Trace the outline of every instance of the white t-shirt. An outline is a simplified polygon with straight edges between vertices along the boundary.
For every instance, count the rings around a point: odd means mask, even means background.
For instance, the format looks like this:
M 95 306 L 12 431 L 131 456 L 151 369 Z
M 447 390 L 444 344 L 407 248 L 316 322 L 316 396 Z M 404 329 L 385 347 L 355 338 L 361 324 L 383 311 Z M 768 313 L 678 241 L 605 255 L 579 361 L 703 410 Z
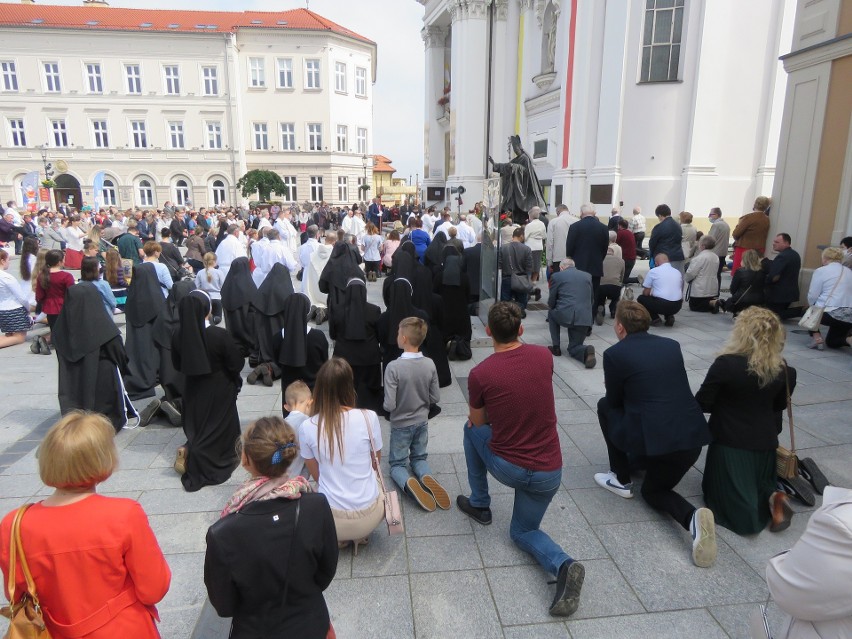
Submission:
M 680 272 L 672 267 L 670 263 L 666 262 L 650 270 L 647 274 L 643 283 L 643 287 L 651 289 L 651 296 L 663 299 L 669 301 L 678 301 L 682 300 L 683 283 L 683 278 Z
M 376 450 L 380 451 L 382 447 L 381 430 L 376 412 L 368 410 L 353 409 L 343 413 L 343 456 L 336 450 L 333 462 L 329 461 L 328 449 L 325 441 L 318 443 L 318 415 L 304 421 L 299 427 L 298 434 L 301 456 L 305 459 L 317 459 L 319 466 L 319 474 L 318 491 L 326 496 L 331 508 L 339 510 L 362 510 L 373 504 L 379 496 L 377 480 L 372 465 L 370 451 L 370 442 L 365 417 L 369 419 Z

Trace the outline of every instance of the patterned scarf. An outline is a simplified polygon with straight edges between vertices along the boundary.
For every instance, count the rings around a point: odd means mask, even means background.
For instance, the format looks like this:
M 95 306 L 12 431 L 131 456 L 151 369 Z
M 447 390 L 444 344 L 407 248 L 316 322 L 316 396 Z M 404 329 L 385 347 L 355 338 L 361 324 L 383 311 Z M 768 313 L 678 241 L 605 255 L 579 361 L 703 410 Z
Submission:
M 220 514 L 220 519 L 230 514 L 239 511 L 250 503 L 258 501 L 265 501 L 278 498 L 293 499 L 299 499 L 302 493 L 312 492 L 311 486 L 304 477 L 298 476 L 291 479 L 286 474 L 278 478 L 260 477 L 251 479 L 244 483 L 231 497 Z

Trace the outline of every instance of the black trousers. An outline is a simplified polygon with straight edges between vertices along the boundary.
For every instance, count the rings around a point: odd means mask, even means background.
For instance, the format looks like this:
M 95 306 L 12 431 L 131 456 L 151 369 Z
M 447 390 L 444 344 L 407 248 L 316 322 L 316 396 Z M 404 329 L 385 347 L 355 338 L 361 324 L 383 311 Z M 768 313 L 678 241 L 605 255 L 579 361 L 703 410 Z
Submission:
M 623 281 L 626 283 L 631 274 L 633 269 L 635 265 L 636 259 L 630 260 L 624 260 L 625 267 Z
M 791 302 L 781 303 L 772 303 L 770 302 L 765 304 L 766 307 L 778 315 L 781 320 L 797 318 L 801 317 L 804 310 L 802 307 L 790 308 Z
M 644 500 L 654 508 L 667 513 L 688 531 L 695 507 L 683 497 L 673 490 L 700 456 L 701 447 L 673 452 L 663 455 L 643 457 L 646 467 L 645 475 L 641 488 L 641 494 Z M 598 417 L 603 436 L 607 447 L 610 469 L 616 476 L 619 482 L 624 485 L 631 482 L 628 454 L 615 446 L 608 437 L 609 427 L 608 416 L 609 406 L 605 397 L 598 401 Z
M 694 312 L 712 312 L 712 307 L 709 301 L 716 299 L 715 297 L 690 297 L 689 302 L 689 309 Z
M 841 348 L 847 345 L 846 338 L 852 329 L 852 323 L 845 322 L 832 317 L 827 313 L 823 313 L 821 321 L 821 325 L 829 327 L 827 333 L 825 340 L 826 345 L 830 348 Z
M 671 301 L 651 296 L 644 295 L 640 295 L 636 301 L 643 305 L 648 311 L 652 319 L 659 319 L 660 314 L 666 317 L 676 315 L 682 308 L 682 301 Z
M 595 300 L 595 311 L 606 303 L 607 299 L 611 300 L 609 306 L 610 314 L 614 315 L 616 307 L 620 298 L 621 290 L 622 290 L 620 286 L 609 284 L 600 285 Z
M 725 256 L 719 256 L 719 264 L 717 274 L 717 278 L 719 289 L 718 294 L 721 295 L 721 276 L 724 267 L 726 263 L 727 257 Z

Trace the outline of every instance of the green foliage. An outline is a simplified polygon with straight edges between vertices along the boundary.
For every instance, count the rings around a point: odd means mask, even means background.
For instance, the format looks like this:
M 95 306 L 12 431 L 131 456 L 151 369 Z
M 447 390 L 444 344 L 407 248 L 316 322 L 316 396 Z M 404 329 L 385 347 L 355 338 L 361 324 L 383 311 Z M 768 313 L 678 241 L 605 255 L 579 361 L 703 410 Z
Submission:
M 283 181 L 279 175 L 272 171 L 256 169 L 247 172 L 244 176 L 241 177 L 236 186 L 240 189 L 243 196 L 247 198 L 259 193 L 261 202 L 266 202 L 273 192 L 278 195 L 289 197 L 289 188 Z

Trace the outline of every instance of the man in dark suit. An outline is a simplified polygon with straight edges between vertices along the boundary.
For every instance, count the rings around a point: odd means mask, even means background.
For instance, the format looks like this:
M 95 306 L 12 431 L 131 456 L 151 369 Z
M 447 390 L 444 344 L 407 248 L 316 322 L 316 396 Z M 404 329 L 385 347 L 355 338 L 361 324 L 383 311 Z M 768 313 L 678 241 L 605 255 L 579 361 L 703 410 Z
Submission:
M 606 226 L 597 219 L 594 207 L 590 204 L 584 204 L 581 208 L 581 219 L 569 227 L 566 242 L 566 257 L 573 259 L 576 268 L 591 275 L 593 290 L 596 297 L 600 280 L 603 274 L 603 261 L 606 256 L 609 243 L 609 234 Z
M 665 254 L 669 259 L 671 266 L 683 274 L 685 259 L 681 243 L 683 234 L 680 224 L 671 217 L 671 208 L 664 203 L 656 207 L 655 214 L 658 219 L 658 223 L 652 230 L 649 242 L 649 254 L 655 256 L 659 253 Z
M 767 307 L 774 312 L 783 320 L 801 316 L 802 308 L 790 309 L 790 304 L 799 300 L 799 276 L 801 268 L 801 257 L 791 246 L 791 237 L 786 233 L 780 233 L 773 239 L 773 250 L 778 253 L 772 261 L 765 260 L 764 264 L 767 271 L 764 292 Z
M 175 212 L 174 216 L 169 227 L 172 240 L 176 246 L 181 246 L 184 238 L 187 236 L 187 229 L 182 212 Z
M 596 365 L 594 346 L 583 344 L 592 324 L 592 280 L 589 274 L 576 268 L 573 259 L 567 258 L 560 262 L 560 271 L 552 275 L 550 283 L 548 320 L 552 344 L 549 349 L 554 356 L 561 356 L 560 337 L 560 328 L 567 327 L 569 336 L 568 355 L 581 362 L 589 369 Z
M 373 198 L 372 202 L 369 207 L 367 213 L 367 221 L 373 223 L 381 231 L 382 208 L 380 207 L 378 198 Z
M 645 459 L 646 472 L 640 493 L 652 507 L 667 512 L 693 536 L 692 558 L 697 567 L 710 567 L 716 560 L 715 524 L 712 512 L 706 508 L 696 508 L 673 490 L 699 457 L 702 448 L 711 438 L 703 413 L 690 388 L 679 343 L 673 340 L 649 334 L 650 316 L 647 310 L 637 302 L 622 301 L 618 304 L 614 326 L 619 342 L 604 352 L 604 374 L 606 394 L 598 403 L 598 417 L 608 451 L 610 472 L 595 474 L 595 480 L 598 485 L 624 498 L 632 498 L 633 492 L 628 456 Z

